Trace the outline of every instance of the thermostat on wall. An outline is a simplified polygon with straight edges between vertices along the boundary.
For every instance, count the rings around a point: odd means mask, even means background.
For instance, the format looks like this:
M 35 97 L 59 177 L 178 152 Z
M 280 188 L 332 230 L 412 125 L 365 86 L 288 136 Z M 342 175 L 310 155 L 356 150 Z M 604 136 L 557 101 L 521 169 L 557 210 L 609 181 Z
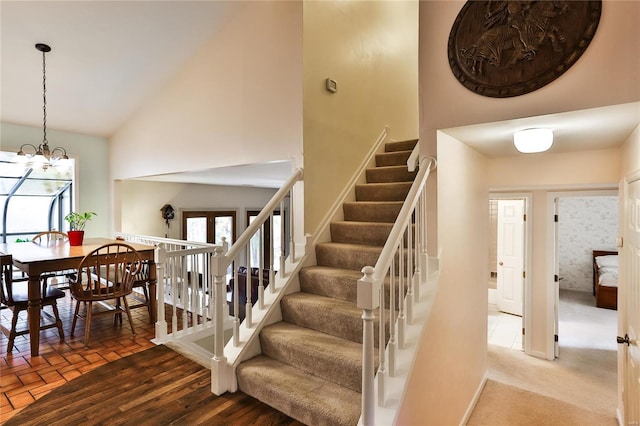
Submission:
M 337 82 L 334 80 L 330 78 L 327 78 L 326 81 L 326 88 L 329 92 L 336 93 L 337 91 Z

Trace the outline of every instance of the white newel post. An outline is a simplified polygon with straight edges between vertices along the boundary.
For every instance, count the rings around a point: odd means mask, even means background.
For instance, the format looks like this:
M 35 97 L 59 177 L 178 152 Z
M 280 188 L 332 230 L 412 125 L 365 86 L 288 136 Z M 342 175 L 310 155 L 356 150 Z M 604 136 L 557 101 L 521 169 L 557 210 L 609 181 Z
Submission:
M 380 284 L 373 279 L 374 268 L 370 266 L 365 266 L 362 270 L 364 277 L 359 280 L 357 284 L 357 306 L 363 310 L 362 318 L 363 320 L 363 346 L 362 387 L 362 424 L 365 426 L 374 425 L 375 421 L 375 404 L 374 379 L 375 375 L 374 366 L 374 326 L 373 322 L 375 317 L 374 312 L 380 306 Z
M 212 271 L 214 276 L 215 298 L 214 296 L 215 308 L 215 340 L 214 355 L 211 361 L 211 389 L 214 394 L 221 395 L 228 390 L 228 370 L 227 360 L 224 354 L 224 344 L 223 303 L 226 303 L 225 290 L 225 280 L 226 270 L 224 250 L 221 246 L 214 249 L 214 255 L 212 259 Z
M 166 250 L 160 246 L 156 246 L 154 253 L 154 259 L 156 270 L 156 295 L 150 295 L 150 297 L 155 297 L 157 302 L 156 305 L 156 323 L 155 327 L 156 333 L 156 339 L 160 339 L 162 342 L 167 336 L 167 325 L 165 317 L 165 308 L 164 310 L 165 302 L 164 298 L 165 296 L 165 272 Z

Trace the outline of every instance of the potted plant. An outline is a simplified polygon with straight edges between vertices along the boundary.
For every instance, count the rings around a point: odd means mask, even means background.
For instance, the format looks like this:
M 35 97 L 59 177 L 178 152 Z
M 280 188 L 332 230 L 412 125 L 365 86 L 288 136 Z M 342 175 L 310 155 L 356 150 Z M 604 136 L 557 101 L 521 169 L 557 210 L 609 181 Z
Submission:
M 63 218 L 70 224 L 70 229 L 68 233 L 69 238 L 69 242 L 71 246 L 75 246 L 82 245 L 83 238 L 84 234 L 84 228 L 86 224 L 97 213 L 93 212 L 86 212 L 80 213 L 76 212 L 72 212 L 68 214 Z

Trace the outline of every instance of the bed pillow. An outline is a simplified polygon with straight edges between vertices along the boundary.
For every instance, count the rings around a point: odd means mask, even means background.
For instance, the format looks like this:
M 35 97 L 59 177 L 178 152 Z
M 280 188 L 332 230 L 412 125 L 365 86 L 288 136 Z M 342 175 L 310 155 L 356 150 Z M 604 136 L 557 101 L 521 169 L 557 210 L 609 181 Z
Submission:
M 618 274 L 619 268 L 613 267 L 600 267 L 598 271 L 600 276 L 606 275 L 611 277 L 617 280 L 618 278 Z
M 611 272 L 610 273 L 611 269 L 604 269 L 608 272 L 607 273 L 601 274 L 599 276 L 599 285 L 601 286 L 612 287 L 617 287 L 618 285 L 618 278 L 617 269 L 615 273 Z
M 616 255 L 606 255 L 604 256 L 597 256 L 595 259 L 597 264 L 599 268 L 606 267 L 618 267 L 618 256 Z

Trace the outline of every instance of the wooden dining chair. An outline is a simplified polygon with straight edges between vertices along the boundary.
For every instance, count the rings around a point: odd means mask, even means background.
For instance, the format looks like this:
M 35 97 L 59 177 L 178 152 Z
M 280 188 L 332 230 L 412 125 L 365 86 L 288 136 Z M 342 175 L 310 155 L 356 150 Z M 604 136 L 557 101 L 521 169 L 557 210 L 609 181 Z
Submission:
M 8 338 L 7 352 L 10 353 L 14 346 L 14 341 L 17 336 L 24 335 L 29 333 L 28 324 L 27 320 L 27 328 L 22 330 L 17 330 L 17 324 L 20 312 L 27 310 L 28 306 L 28 281 L 25 279 L 14 280 L 13 275 L 13 260 L 11 255 L 0 255 L 1 281 L 0 301 L 12 310 L 13 313 L 10 330 L 0 324 L 1 329 Z M 41 330 L 53 328 L 57 328 L 60 337 L 60 341 L 64 343 L 64 334 L 57 306 L 56 300 L 65 297 L 64 292 L 58 289 L 52 288 L 47 288 L 45 293 L 42 293 L 41 302 L 42 316 L 54 321 L 47 324 L 41 324 L 39 328 Z M 51 306 L 53 313 L 53 317 L 44 310 L 45 306 Z
M 77 269 L 77 277 L 70 282 L 70 291 L 72 296 L 76 301 L 76 305 L 70 334 L 74 335 L 77 318 L 85 318 L 85 348 L 89 347 L 90 330 L 92 317 L 100 315 L 114 315 L 114 326 L 118 321 L 122 324 L 122 313 L 126 313 L 134 336 L 135 332 L 127 297 L 131 294 L 135 280 L 141 269 L 143 262 L 139 253 L 132 247 L 125 243 L 117 242 L 103 245 L 97 248 L 83 258 Z M 84 315 L 79 312 L 81 303 L 86 306 Z M 93 305 L 99 302 L 102 309 L 93 309 Z
M 135 276 L 133 287 L 134 290 L 131 295 L 136 302 L 128 307 L 131 309 L 146 308 L 151 322 L 153 323 L 154 320 L 151 315 L 151 310 L 150 297 L 148 288 L 149 276 L 149 268 L 150 266 L 148 261 L 143 261 L 141 269 Z M 136 289 L 139 289 L 142 293 L 141 295 Z
M 61 290 L 65 290 L 69 288 L 67 283 L 75 276 L 76 270 L 65 270 L 61 271 L 54 271 L 41 274 L 41 279 L 43 286 L 42 292 L 44 293 L 46 289 L 54 280 L 58 281 L 62 280 L 62 284 L 56 285 L 55 287 Z M 68 234 L 61 231 L 52 230 L 39 233 L 31 239 L 32 242 L 39 245 L 47 247 L 67 243 L 69 240 Z
M 50 231 L 45 231 L 39 233 L 30 240 L 35 243 L 40 245 L 44 245 L 48 246 L 67 242 L 69 238 L 67 234 L 61 231 L 52 230 Z

